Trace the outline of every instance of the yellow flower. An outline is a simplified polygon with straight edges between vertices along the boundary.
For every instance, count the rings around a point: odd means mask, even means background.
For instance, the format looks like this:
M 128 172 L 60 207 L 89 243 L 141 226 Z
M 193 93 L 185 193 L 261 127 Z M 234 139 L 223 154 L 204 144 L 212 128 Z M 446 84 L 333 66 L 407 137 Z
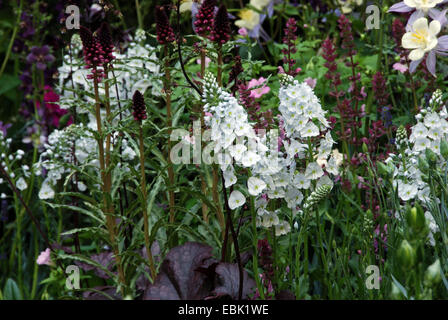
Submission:
M 360 5 L 363 3 L 363 0 L 338 0 L 340 7 L 341 5 L 341 10 L 343 14 L 346 14 L 350 13 L 355 5 L 359 6 Z
M 269 4 L 271 0 L 250 0 L 250 5 L 254 7 L 259 10 L 261 10 Z
M 248 9 L 242 9 L 238 14 L 241 19 L 236 21 L 235 20 L 235 25 L 241 28 L 245 28 L 249 30 L 253 29 L 259 24 L 260 20 L 260 15 L 256 12 L 254 10 Z
M 192 6 L 194 2 L 197 2 L 199 5 L 201 1 L 199 0 L 181 0 L 180 10 L 180 14 L 181 13 L 188 11 L 191 11 Z
M 425 18 L 418 18 L 413 24 L 410 32 L 405 33 L 402 38 L 402 46 L 407 49 L 413 49 L 409 55 L 409 59 L 414 61 L 419 60 L 423 57 L 426 52 L 430 51 L 436 47 L 438 42 L 437 35 L 441 29 L 441 25 L 439 21 L 435 20 L 431 21 L 428 26 L 428 20 Z

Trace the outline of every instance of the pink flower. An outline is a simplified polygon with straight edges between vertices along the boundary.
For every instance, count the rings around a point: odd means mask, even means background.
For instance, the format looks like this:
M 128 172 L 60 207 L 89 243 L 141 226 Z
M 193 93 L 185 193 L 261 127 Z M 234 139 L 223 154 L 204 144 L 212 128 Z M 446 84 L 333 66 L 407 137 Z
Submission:
M 207 57 L 205 57 L 205 67 L 207 68 L 209 65 L 211 61 L 211 59 Z M 196 60 L 197 64 L 201 64 L 201 61 L 202 60 L 198 59 Z
M 398 71 L 402 73 L 404 73 L 408 70 L 407 66 L 406 66 L 398 62 L 393 65 L 393 69 Z
M 310 77 L 309 77 L 305 79 L 304 82 L 313 89 L 315 88 L 317 81 L 317 80 Z
M 241 27 L 238 31 L 238 34 L 242 36 L 247 36 L 248 34 L 248 33 L 247 29 L 243 27 L 242 29 Z
M 261 77 L 257 80 L 258 79 L 251 79 L 247 87 L 249 89 L 254 88 L 256 89 L 251 90 L 250 94 L 250 98 L 251 97 L 256 99 L 259 98 L 270 91 L 270 88 L 263 84 L 266 82 L 266 78 Z
M 46 250 L 41 252 L 36 261 L 37 264 L 40 265 L 47 265 L 51 266 L 52 264 L 52 263 L 50 255 L 50 250 L 48 247 Z

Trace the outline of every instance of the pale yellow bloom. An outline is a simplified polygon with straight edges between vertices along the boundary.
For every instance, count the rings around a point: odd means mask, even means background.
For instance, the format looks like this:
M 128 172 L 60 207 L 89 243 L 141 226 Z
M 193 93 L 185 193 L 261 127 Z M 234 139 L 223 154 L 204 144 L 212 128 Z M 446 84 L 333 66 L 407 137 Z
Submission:
M 425 12 L 426 12 L 430 9 L 435 7 L 437 5 L 443 1 L 444 0 L 404 0 L 404 3 L 409 7 L 414 8 L 417 10 L 421 10 Z
M 241 19 L 236 21 L 235 20 L 235 25 L 241 28 L 245 28 L 249 30 L 252 30 L 259 24 L 260 20 L 260 15 L 256 12 L 254 10 L 248 9 L 242 9 L 238 14 Z
M 342 1 L 344 0 L 338 0 L 340 7 L 341 5 L 341 10 L 343 14 L 347 14 L 350 13 L 355 5 L 359 6 L 360 5 L 363 3 L 363 0 L 348 0 Z
M 413 49 L 409 55 L 409 59 L 414 60 L 412 61 L 419 60 L 425 55 L 425 53 L 433 49 L 437 46 L 438 41 L 437 36 L 441 29 L 441 25 L 439 21 L 435 20 L 431 21 L 428 26 L 428 20 L 423 17 L 416 20 L 413 24 L 410 32 L 405 33 L 402 38 L 402 46 L 407 49 Z
M 259 10 L 261 10 L 269 4 L 271 0 L 250 0 L 250 5 L 254 7 Z
M 196 2 L 197 2 L 199 5 L 201 1 L 199 0 L 181 0 L 180 11 L 182 13 L 187 11 L 191 11 L 193 3 Z

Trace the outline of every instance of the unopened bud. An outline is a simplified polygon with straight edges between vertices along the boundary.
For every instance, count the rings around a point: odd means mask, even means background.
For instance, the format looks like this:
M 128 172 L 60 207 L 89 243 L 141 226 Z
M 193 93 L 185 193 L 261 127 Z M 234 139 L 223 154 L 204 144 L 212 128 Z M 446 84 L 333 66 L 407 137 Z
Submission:
M 408 270 L 412 268 L 412 267 L 415 263 L 416 259 L 416 255 L 415 250 L 410 244 L 407 240 L 403 240 L 397 252 L 398 257 L 398 261 L 399 261 L 401 266 L 404 270 Z

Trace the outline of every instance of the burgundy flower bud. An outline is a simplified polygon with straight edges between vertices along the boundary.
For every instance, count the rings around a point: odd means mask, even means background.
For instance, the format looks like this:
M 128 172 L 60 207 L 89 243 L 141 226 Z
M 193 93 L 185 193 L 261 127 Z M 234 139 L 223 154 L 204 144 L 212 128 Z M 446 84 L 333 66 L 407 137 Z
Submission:
M 204 37 L 211 33 L 213 27 L 214 21 L 214 12 L 216 4 L 216 0 L 204 0 L 196 16 L 196 21 L 194 22 L 195 32 L 200 35 Z
M 133 96 L 133 112 L 134 120 L 137 121 L 141 121 L 147 118 L 146 112 L 146 108 L 143 96 L 140 91 L 136 90 Z
M 107 23 L 103 22 L 101 26 L 98 30 L 97 33 L 97 37 L 102 48 L 104 52 L 104 63 L 106 64 L 111 62 L 115 58 L 113 54 L 114 48 L 114 46 L 109 26 Z
M 227 11 L 225 5 L 221 5 L 218 11 L 214 20 L 213 28 L 212 33 L 210 39 L 215 42 L 221 45 L 224 44 L 230 40 L 230 32 L 231 34 L 230 24 Z
M 105 54 L 98 40 L 92 33 L 90 30 L 82 26 L 80 28 L 80 35 L 83 45 L 83 51 L 84 59 L 86 64 L 86 68 L 90 68 L 93 72 L 86 77 L 89 79 L 96 77 L 99 82 L 104 77 L 103 70 L 99 67 L 104 64 L 105 59 L 104 58 Z
M 164 45 L 172 42 L 175 41 L 175 37 L 174 32 L 169 22 L 169 20 L 165 7 L 161 6 L 156 6 L 155 16 L 156 26 L 157 39 L 160 44 Z

